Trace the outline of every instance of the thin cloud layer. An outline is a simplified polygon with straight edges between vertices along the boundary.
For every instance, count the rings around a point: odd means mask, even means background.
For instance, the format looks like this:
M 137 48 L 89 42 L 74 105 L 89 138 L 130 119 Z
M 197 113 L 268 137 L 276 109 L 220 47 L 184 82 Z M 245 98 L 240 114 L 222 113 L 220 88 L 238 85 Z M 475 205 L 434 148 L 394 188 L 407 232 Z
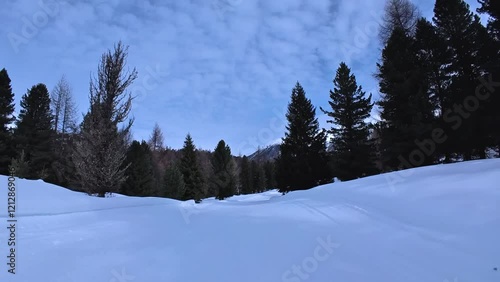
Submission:
M 316 106 L 321 121 L 326 120 L 319 112 L 319 106 L 326 106 L 335 71 L 341 61 L 345 61 L 352 69 L 364 89 L 378 99 L 377 84 L 373 77 L 380 52 L 377 30 L 383 8 L 383 1 L 360 0 L 348 1 L 317 0 L 313 1 L 299 0 L 276 1 L 260 0 L 123 1 L 113 0 L 60 1 L 52 0 L 39 1 L 19 0 L 5 3 L 0 15 L 4 23 L 0 28 L 2 36 L 0 42 L 1 66 L 9 71 L 17 101 L 33 84 L 44 82 L 50 90 L 64 73 L 72 86 L 80 113 L 88 108 L 88 85 L 91 74 L 95 73 L 100 55 L 121 39 L 129 48 L 128 66 L 137 68 L 140 76 L 130 90 L 136 97 L 132 114 L 136 118 L 133 130 L 135 139 L 147 139 L 155 123 L 159 123 L 165 133 L 166 145 L 176 148 L 181 147 L 185 135 L 190 131 L 198 148 L 213 149 L 219 139 L 225 139 L 235 154 L 249 154 L 257 148 L 273 143 L 284 135 L 284 115 L 291 91 L 296 81 L 300 82 Z M 432 2 L 421 1 L 420 5 L 425 16 L 432 17 Z M 474 10 L 478 4 L 470 2 Z

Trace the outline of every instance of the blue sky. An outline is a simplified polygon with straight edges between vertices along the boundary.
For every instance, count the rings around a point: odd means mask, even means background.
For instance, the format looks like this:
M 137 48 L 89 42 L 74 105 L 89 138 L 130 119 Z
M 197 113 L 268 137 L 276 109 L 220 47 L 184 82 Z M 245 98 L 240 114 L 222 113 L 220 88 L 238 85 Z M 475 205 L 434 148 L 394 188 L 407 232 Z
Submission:
M 5 67 L 9 72 L 19 111 L 19 98 L 34 84 L 45 83 L 50 91 L 63 74 L 70 82 L 79 113 L 87 112 L 88 104 L 89 77 L 96 72 L 101 54 L 120 40 L 129 47 L 128 67 L 138 69 L 139 76 L 130 90 L 135 97 L 132 113 L 134 119 L 133 134 L 135 139 L 147 139 L 156 121 L 163 130 L 167 147 L 180 148 L 187 133 L 191 133 L 196 145 L 200 148 L 212 150 L 221 138 L 231 146 L 233 154 L 248 154 L 280 139 L 284 134 L 286 107 L 294 84 L 299 81 L 316 107 L 321 124 L 327 126 L 319 107 L 326 107 L 335 71 L 342 60 L 348 64 L 365 90 L 378 99 L 377 83 L 373 76 L 380 53 L 377 31 L 384 4 L 383 0 L 184 0 L 180 1 L 146 0 L 86 0 L 82 1 L 32 0 L 15 0 L 4 3 L 0 15 L 2 19 L 0 47 L 0 68 Z M 415 2 L 427 18 L 431 18 L 434 1 L 422 0 Z M 474 12 L 478 5 L 476 0 L 468 0 Z

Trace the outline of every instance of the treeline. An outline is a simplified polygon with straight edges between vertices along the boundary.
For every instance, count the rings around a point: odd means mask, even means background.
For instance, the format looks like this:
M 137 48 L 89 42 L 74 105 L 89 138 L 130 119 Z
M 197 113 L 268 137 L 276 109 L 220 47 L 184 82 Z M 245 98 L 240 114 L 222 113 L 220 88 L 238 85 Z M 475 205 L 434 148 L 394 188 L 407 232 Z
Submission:
M 133 141 L 130 132 L 133 122 L 129 117 L 133 99 L 127 90 L 137 77 L 136 69 L 126 72 L 127 48 L 120 43 L 103 55 L 98 66 L 97 75 L 90 80 L 90 107 L 78 126 L 70 87 L 63 77 L 51 93 L 44 84 L 33 85 L 21 99 L 21 107 L 18 116 L 14 116 L 14 96 L 6 69 L 0 70 L 0 174 L 7 174 L 10 165 L 19 177 L 43 180 L 101 197 L 114 192 L 137 196 L 158 196 L 199 202 L 206 197 L 226 198 L 233 195 L 254 193 L 276 188 L 283 192 L 305 189 L 332 182 L 334 178 L 345 181 L 389 171 L 434 164 L 485 158 L 493 154 L 500 155 L 500 75 L 500 13 L 495 1 L 479 0 L 481 7 L 477 12 L 489 14 L 488 26 L 483 26 L 479 18 L 463 0 L 436 0 L 432 21 L 421 17 L 416 6 L 408 0 L 388 0 L 380 32 L 383 48 L 375 75 L 379 82 L 380 99 L 376 102 L 363 89 L 347 64 L 341 62 L 333 78 L 333 89 L 329 94 L 329 106 L 319 110 L 328 116 L 329 129 L 320 128 L 316 115 L 316 109 L 298 81 L 293 89 L 288 107 L 286 132 L 280 145 L 280 154 L 276 160 L 257 161 L 232 155 L 230 147 L 221 139 L 213 152 L 198 150 L 188 133 L 182 150 L 173 150 L 165 146 L 160 126 L 156 125 L 148 141 Z M 369 120 L 375 106 L 379 111 L 380 121 L 373 122 Z
M 50 93 L 45 85 L 41 83 L 33 86 L 21 99 L 19 116 L 14 116 L 15 104 L 9 76 L 5 69 L 0 70 L 0 119 L 1 125 L 0 138 L 0 173 L 6 175 L 11 167 L 18 177 L 29 179 L 42 179 L 47 182 L 101 197 L 114 192 L 132 196 L 148 196 L 167 197 L 182 200 L 194 199 L 197 203 L 208 196 L 222 199 L 238 194 L 262 192 L 274 187 L 274 164 L 270 162 L 257 162 L 244 157 L 233 157 L 230 148 L 222 139 L 213 152 L 197 150 L 191 137 L 187 135 L 184 146 L 180 151 L 164 147 L 164 137 L 157 123 L 148 141 L 131 140 L 131 127 L 134 121 L 128 118 L 133 99 L 126 90 L 138 76 L 136 70 L 125 72 L 127 49 L 121 42 L 102 56 L 96 76 L 90 82 L 90 106 L 81 123 L 77 125 L 76 108 L 73 101 L 72 90 L 65 78 L 61 79 Z

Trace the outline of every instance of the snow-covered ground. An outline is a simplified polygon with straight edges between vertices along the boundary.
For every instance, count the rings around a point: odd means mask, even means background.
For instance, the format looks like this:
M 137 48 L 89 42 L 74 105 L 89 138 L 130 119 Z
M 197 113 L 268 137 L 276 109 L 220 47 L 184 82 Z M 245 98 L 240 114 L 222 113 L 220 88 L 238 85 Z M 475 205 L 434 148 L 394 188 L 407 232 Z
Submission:
M 155 198 L 136 198 L 119 196 L 105 199 L 91 197 L 37 181 L 17 180 L 16 275 L 8 273 L 8 267 L 7 178 L 2 176 L 0 180 L 4 192 L 0 193 L 0 204 L 3 208 L 0 223 L 0 281 L 93 282 L 97 281 L 114 282 L 212 282 L 317 281 L 321 282 L 350 281 L 417 282 L 500 281 L 500 159 L 428 167 L 322 186 L 311 190 L 290 193 L 284 196 L 276 192 L 234 197 L 225 201 L 209 199 L 200 204 Z

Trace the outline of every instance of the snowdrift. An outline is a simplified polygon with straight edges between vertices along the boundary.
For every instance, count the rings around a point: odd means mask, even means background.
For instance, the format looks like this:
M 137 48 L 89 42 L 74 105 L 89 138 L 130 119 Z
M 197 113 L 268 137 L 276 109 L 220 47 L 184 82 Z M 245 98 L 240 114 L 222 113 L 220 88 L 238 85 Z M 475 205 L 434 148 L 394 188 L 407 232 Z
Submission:
M 306 191 L 294 192 L 283 196 L 275 191 L 254 195 L 238 196 L 222 201 L 207 199 L 197 206 L 193 201 L 181 202 L 167 199 L 126 197 L 96 198 L 38 181 L 16 180 L 15 274 L 9 273 L 9 228 L 7 206 L 7 177 L 1 176 L 0 204 L 3 208 L 0 220 L 0 256 L 4 260 L 0 265 L 0 281 L 88 282 L 93 281 L 118 282 L 205 282 L 316 281 L 320 282 L 347 281 L 421 282 L 500 281 L 500 160 L 483 160 L 447 165 L 439 165 L 380 175 L 353 181 L 325 185 Z

